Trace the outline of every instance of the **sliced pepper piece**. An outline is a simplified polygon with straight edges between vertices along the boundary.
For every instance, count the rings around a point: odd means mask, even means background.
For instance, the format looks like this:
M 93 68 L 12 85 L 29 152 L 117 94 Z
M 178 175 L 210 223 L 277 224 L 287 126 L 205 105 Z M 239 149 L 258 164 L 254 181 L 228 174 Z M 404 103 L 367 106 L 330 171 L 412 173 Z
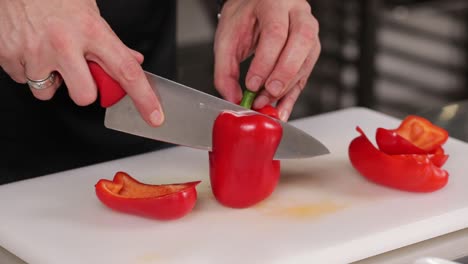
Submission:
M 398 154 L 427 154 L 427 151 L 420 148 L 401 136 L 394 130 L 387 129 L 383 128 L 377 128 L 376 133 L 376 142 L 380 150 L 386 153 L 391 155 Z
M 448 140 L 448 132 L 444 129 L 433 124 L 425 118 L 413 115 L 408 115 L 396 129 L 389 129 L 379 128 L 376 133 L 376 140 L 380 150 L 388 154 L 420 154 L 433 153 Z
M 449 157 L 449 155 L 447 155 L 442 147 L 438 147 L 434 152 L 433 154 L 428 154 L 429 158 L 435 166 L 440 167 L 442 167 L 448 159 Z
M 360 127 L 356 128 L 360 135 L 352 140 L 349 146 L 348 153 L 351 163 L 356 170 L 363 176 L 373 182 L 389 187 L 412 192 L 430 192 L 435 191 L 443 187 L 447 184 L 449 175 L 448 172 L 434 165 L 429 156 L 425 154 L 421 155 L 417 154 L 389 155 L 377 149 L 367 137 Z
M 120 212 L 143 216 L 160 220 L 169 220 L 181 218 L 191 211 L 194 208 L 197 198 L 196 186 L 201 182 L 199 181 L 176 184 L 152 185 L 142 183 L 133 178 L 125 172 L 117 172 L 112 181 L 104 179 L 99 180 L 95 186 L 96 195 L 103 204 L 110 208 Z
M 280 175 L 280 161 L 273 159 L 282 136 L 282 128 L 279 122 L 264 116 L 250 113 L 246 114 L 238 114 L 230 112 L 222 112 L 215 121 L 213 128 L 213 139 L 212 150 L 209 154 L 210 178 L 213 193 L 218 202 L 228 207 L 237 208 L 243 208 L 251 206 L 267 198 L 274 190 L 278 183 Z M 277 116 L 277 111 L 270 106 L 258 111 L 268 115 Z

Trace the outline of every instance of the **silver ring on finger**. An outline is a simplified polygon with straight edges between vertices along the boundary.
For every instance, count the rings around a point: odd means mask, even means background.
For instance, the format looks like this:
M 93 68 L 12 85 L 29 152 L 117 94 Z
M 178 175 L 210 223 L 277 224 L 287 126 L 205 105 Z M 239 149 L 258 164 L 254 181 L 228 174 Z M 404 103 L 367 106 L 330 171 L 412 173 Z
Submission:
M 34 89 L 39 90 L 45 89 L 54 85 L 57 79 L 57 74 L 56 72 L 52 72 L 49 76 L 41 80 L 34 80 L 27 78 L 27 83 L 29 86 L 29 87 Z

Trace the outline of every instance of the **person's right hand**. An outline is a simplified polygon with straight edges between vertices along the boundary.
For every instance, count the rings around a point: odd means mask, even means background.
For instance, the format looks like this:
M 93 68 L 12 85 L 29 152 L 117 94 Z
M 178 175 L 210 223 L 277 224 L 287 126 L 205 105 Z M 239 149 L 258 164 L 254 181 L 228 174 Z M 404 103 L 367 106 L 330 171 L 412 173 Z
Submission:
M 140 65 L 144 57 L 139 53 L 125 46 L 102 17 L 101 17 L 95 0 L 0 0 L 0 65 L 9 76 L 18 83 L 26 83 L 28 78 L 32 80 L 41 80 L 47 78 L 54 71 L 58 72 L 68 87 L 69 95 L 77 105 L 84 106 L 93 103 L 97 97 L 97 88 L 88 67 L 87 61 L 93 61 L 99 64 L 111 77 L 117 81 L 132 99 L 141 116 L 151 125 L 156 126 L 161 124 L 163 120 L 163 114 L 160 103 L 151 88 Z M 52 86 L 43 90 L 31 89 L 34 96 L 41 100 L 50 100 L 62 82 L 57 82 Z

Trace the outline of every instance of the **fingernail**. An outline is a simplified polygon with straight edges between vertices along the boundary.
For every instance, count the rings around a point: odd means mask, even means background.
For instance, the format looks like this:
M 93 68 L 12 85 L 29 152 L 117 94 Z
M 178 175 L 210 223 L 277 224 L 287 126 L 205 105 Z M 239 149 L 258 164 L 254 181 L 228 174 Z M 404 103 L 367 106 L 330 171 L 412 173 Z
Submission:
M 150 115 L 150 121 L 154 126 L 158 126 L 162 123 L 163 119 L 161 112 L 157 110 L 154 110 Z
M 277 80 L 273 80 L 275 81 L 271 81 L 268 86 L 267 89 L 273 96 L 279 96 L 281 93 L 283 89 L 283 83 Z
M 280 111 L 279 116 L 282 121 L 285 122 L 288 120 L 289 116 L 289 111 L 285 110 L 281 110 L 283 111 Z
M 262 84 L 262 78 L 258 76 L 254 76 L 250 78 L 247 84 L 247 87 L 249 90 L 256 91 L 259 89 Z
M 259 109 L 265 106 L 269 103 L 270 99 L 266 96 L 262 95 L 259 95 L 257 99 L 255 100 L 253 108 L 254 107 L 255 109 Z

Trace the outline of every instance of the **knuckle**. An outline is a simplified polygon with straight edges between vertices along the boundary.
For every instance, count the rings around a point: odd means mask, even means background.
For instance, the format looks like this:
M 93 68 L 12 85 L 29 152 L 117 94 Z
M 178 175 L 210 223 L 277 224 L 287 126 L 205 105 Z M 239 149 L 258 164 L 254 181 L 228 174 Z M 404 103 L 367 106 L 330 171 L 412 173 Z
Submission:
M 318 42 L 316 46 L 314 48 L 312 52 L 313 52 L 313 55 L 309 57 L 313 57 L 311 59 L 312 64 L 311 62 L 312 67 L 313 67 L 319 58 L 322 52 L 322 47 L 320 42 Z
M 314 66 L 316 61 L 314 56 L 308 56 L 305 61 L 304 63 L 303 70 L 306 73 L 310 73 L 312 70 Z
M 293 107 L 297 100 L 297 95 L 296 97 L 295 93 L 290 93 L 281 99 L 281 104 L 284 109 L 288 110 L 292 110 Z
M 214 85 L 216 88 L 217 89 L 223 89 L 225 87 L 225 83 L 223 79 L 221 78 L 214 78 Z
M 321 45 L 319 42 L 316 47 L 315 47 L 310 55 L 305 59 L 304 66 L 307 70 L 308 72 L 312 71 L 312 69 L 317 61 L 319 56 L 321 52 Z
M 316 44 L 315 50 L 317 51 L 314 51 L 318 54 L 320 54 L 322 49 L 322 46 L 320 41 L 318 40 Z
M 217 91 L 221 93 L 223 95 L 228 94 L 230 90 L 235 89 L 235 88 L 232 83 L 233 82 L 230 82 L 228 78 L 223 76 L 224 77 L 215 77 L 214 80 L 214 85 Z
M 0 49 L 0 65 L 11 65 L 17 63 L 21 64 L 21 58 L 24 57 L 24 53 L 23 55 L 24 50 L 21 48 L 15 48 L 17 49 L 6 50 Z
M 313 67 L 312 66 L 314 63 L 312 56 L 307 56 L 304 62 L 304 67 L 308 68 Z M 308 69 L 306 70 L 309 71 Z
M 4 69 L 2 70 L 12 79 L 16 82 L 19 83 L 23 84 L 26 83 L 26 79 L 24 75 L 24 73 L 20 73 L 13 70 L 11 70 L 7 67 L 1 67 L 0 69 Z
M 302 89 L 298 86 L 300 85 L 295 85 L 292 89 L 287 96 L 286 100 L 289 100 L 292 106 L 293 106 L 299 97 L 302 91 Z
M 317 35 L 319 32 L 320 27 L 319 22 L 316 18 L 317 17 L 312 16 L 311 19 L 311 25 L 314 29 Z
M 312 8 L 310 3 L 308 2 L 310 1 L 304 1 L 302 5 L 300 6 L 300 10 L 303 11 L 304 11 L 308 13 L 312 13 Z
M 271 71 L 271 70 L 274 66 L 274 64 L 265 56 L 255 55 L 257 56 L 254 56 L 253 60 L 249 69 L 249 71 L 252 76 L 255 75 L 265 79 Z
M 285 24 L 280 22 L 270 22 L 266 28 L 265 31 L 267 32 L 265 32 L 270 38 L 277 39 L 286 39 L 288 34 L 288 25 Z
M 296 68 L 297 67 L 292 67 L 289 65 L 283 65 L 277 68 L 279 69 L 276 70 L 276 74 L 280 80 L 281 80 L 285 83 L 287 83 L 296 76 L 298 72 Z
M 119 71 L 121 78 L 122 76 L 122 81 L 127 82 L 125 83 L 130 83 L 134 82 L 140 78 L 142 74 L 142 70 L 140 65 L 137 63 L 135 59 L 131 58 L 126 58 L 120 63 L 119 67 Z
M 54 26 L 49 29 L 49 37 L 50 43 L 53 49 L 59 54 L 67 54 L 70 49 L 73 43 L 70 34 L 65 29 L 59 26 Z
M 307 82 L 307 79 L 305 78 L 301 78 L 298 82 L 297 88 L 295 86 L 295 89 L 300 89 L 299 90 L 299 92 L 303 90 L 306 86 Z
M 316 30 L 310 24 L 302 23 L 300 24 L 299 24 L 296 30 L 297 34 L 298 34 L 303 38 L 305 42 L 310 44 L 312 46 L 318 39 Z
M 284 100 L 285 100 L 285 105 L 286 105 L 290 108 L 294 105 L 297 99 L 298 98 L 293 95 L 291 95 L 287 96 Z

